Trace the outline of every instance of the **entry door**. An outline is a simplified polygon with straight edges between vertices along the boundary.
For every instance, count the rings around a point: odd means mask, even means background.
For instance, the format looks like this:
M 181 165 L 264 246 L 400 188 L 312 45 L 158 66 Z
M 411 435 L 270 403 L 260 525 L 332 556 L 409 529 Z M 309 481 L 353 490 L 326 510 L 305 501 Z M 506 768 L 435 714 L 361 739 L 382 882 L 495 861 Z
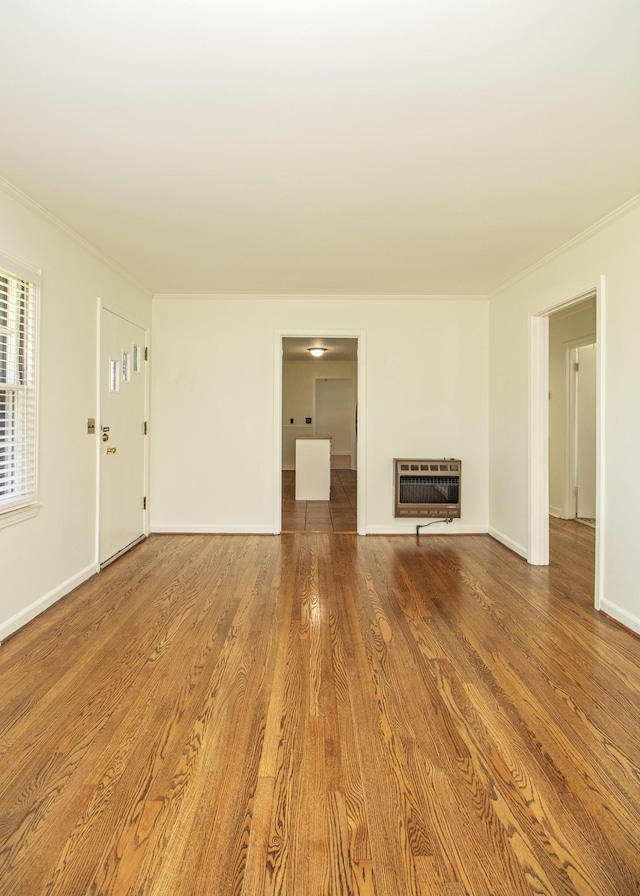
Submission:
M 576 456 L 577 502 L 576 515 L 580 518 L 595 519 L 596 515 L 595 495 L 596 489 L 596 345 L 583 346 L 577 350 L 577 435 Z
M 101 308 L 100 383 L 101 402 L 100 439 L 100 470 L 99 563 L 103 564 L 137 541 L 144 533 L 145 397 L 145 330 L 106 308 Z

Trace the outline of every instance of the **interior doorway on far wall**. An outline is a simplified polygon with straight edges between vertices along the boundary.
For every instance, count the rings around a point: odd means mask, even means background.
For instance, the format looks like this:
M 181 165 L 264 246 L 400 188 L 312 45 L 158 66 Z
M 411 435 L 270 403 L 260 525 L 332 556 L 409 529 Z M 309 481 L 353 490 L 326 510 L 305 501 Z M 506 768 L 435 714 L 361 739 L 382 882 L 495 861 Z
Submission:
M 328 334 L 282 335 L 281 368 L 281 446 L 281 486 L 279 500 L 281 531 L 330 531 L 357 532 L 362 521 L 359 513 L 361 480 L 358 469 L 358 455 L 363 447 L 358 445 L 358 426 L 357 415 L 360 396 L 359 367 L 361 356 L 358 336 Z M 295 500 L 297 441 L 311 438 L 331 438 L 330 484 L 330 501 L 311 501 Z M 311 353 L 310 349 L 324 349 L 323 353 Z

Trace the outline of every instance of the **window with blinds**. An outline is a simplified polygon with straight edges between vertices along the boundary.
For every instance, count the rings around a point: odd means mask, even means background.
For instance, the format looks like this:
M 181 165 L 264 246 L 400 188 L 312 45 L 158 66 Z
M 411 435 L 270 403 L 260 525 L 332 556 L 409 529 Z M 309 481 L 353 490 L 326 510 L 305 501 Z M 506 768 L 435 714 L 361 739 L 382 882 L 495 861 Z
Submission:
M 37 503 L 37 409 L 36 344 L 37 284 L 0 267 L 0 523 L 8 521 L 8 517 Z

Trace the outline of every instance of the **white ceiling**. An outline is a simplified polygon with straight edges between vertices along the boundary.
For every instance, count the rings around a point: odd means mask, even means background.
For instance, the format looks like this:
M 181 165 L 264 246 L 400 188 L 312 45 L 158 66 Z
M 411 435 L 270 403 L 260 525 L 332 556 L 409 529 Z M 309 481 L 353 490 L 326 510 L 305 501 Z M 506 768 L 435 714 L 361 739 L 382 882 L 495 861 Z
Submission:
M 156 293 L 415 294 L 486 294 L 640 192 L 640 2 L 634 0 L 215 0 L 7 0 L 2 4 L 0 70 L 0 174 Z

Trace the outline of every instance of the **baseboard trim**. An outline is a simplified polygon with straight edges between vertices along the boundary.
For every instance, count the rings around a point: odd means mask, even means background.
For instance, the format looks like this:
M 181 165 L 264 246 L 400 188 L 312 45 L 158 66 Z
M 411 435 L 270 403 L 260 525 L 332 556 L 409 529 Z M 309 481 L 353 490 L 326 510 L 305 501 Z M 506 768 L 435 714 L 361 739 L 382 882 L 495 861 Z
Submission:
M 98 572 L 98 565 L 93 563 L 55 588 L 9 619 L 0 624 L 0 642 L 4 640 L 24 626 Z
M 526 548 L 514 541 L 503 533 L 493 527 L 489 527 L 488 534 L 495 539 L 528 561 L 528 552 Z
M 151 534 L 229 534 L 250 535 L 255 534 L 266 535 L 270 535 L 274 534 L 274 525 L 268 525 L 243 524 L 233 526 L 227 525 L 199 524 L 151 524 Z
M 420 530 L 420 537 L 427 535 L 466 535 L 487 534 L 487 526 L 473 525 L 456 524 L 456 520 L 451 524 L 446 524 L 444 520 L 438 520 L 431 526 Z M 416 535 L 416 525 L 422 525 L 430 520 L 420 519 L 412 519 L 410 520 L 403 520 L 395 526 L 369 526 L 365 529 L 367 535 Z
M 636 634 L 640 635 L 640 618 L 636 617 L 617 605 L 603 598 L 601 599 L 599 608 L 602 613 L 611 618 Z

